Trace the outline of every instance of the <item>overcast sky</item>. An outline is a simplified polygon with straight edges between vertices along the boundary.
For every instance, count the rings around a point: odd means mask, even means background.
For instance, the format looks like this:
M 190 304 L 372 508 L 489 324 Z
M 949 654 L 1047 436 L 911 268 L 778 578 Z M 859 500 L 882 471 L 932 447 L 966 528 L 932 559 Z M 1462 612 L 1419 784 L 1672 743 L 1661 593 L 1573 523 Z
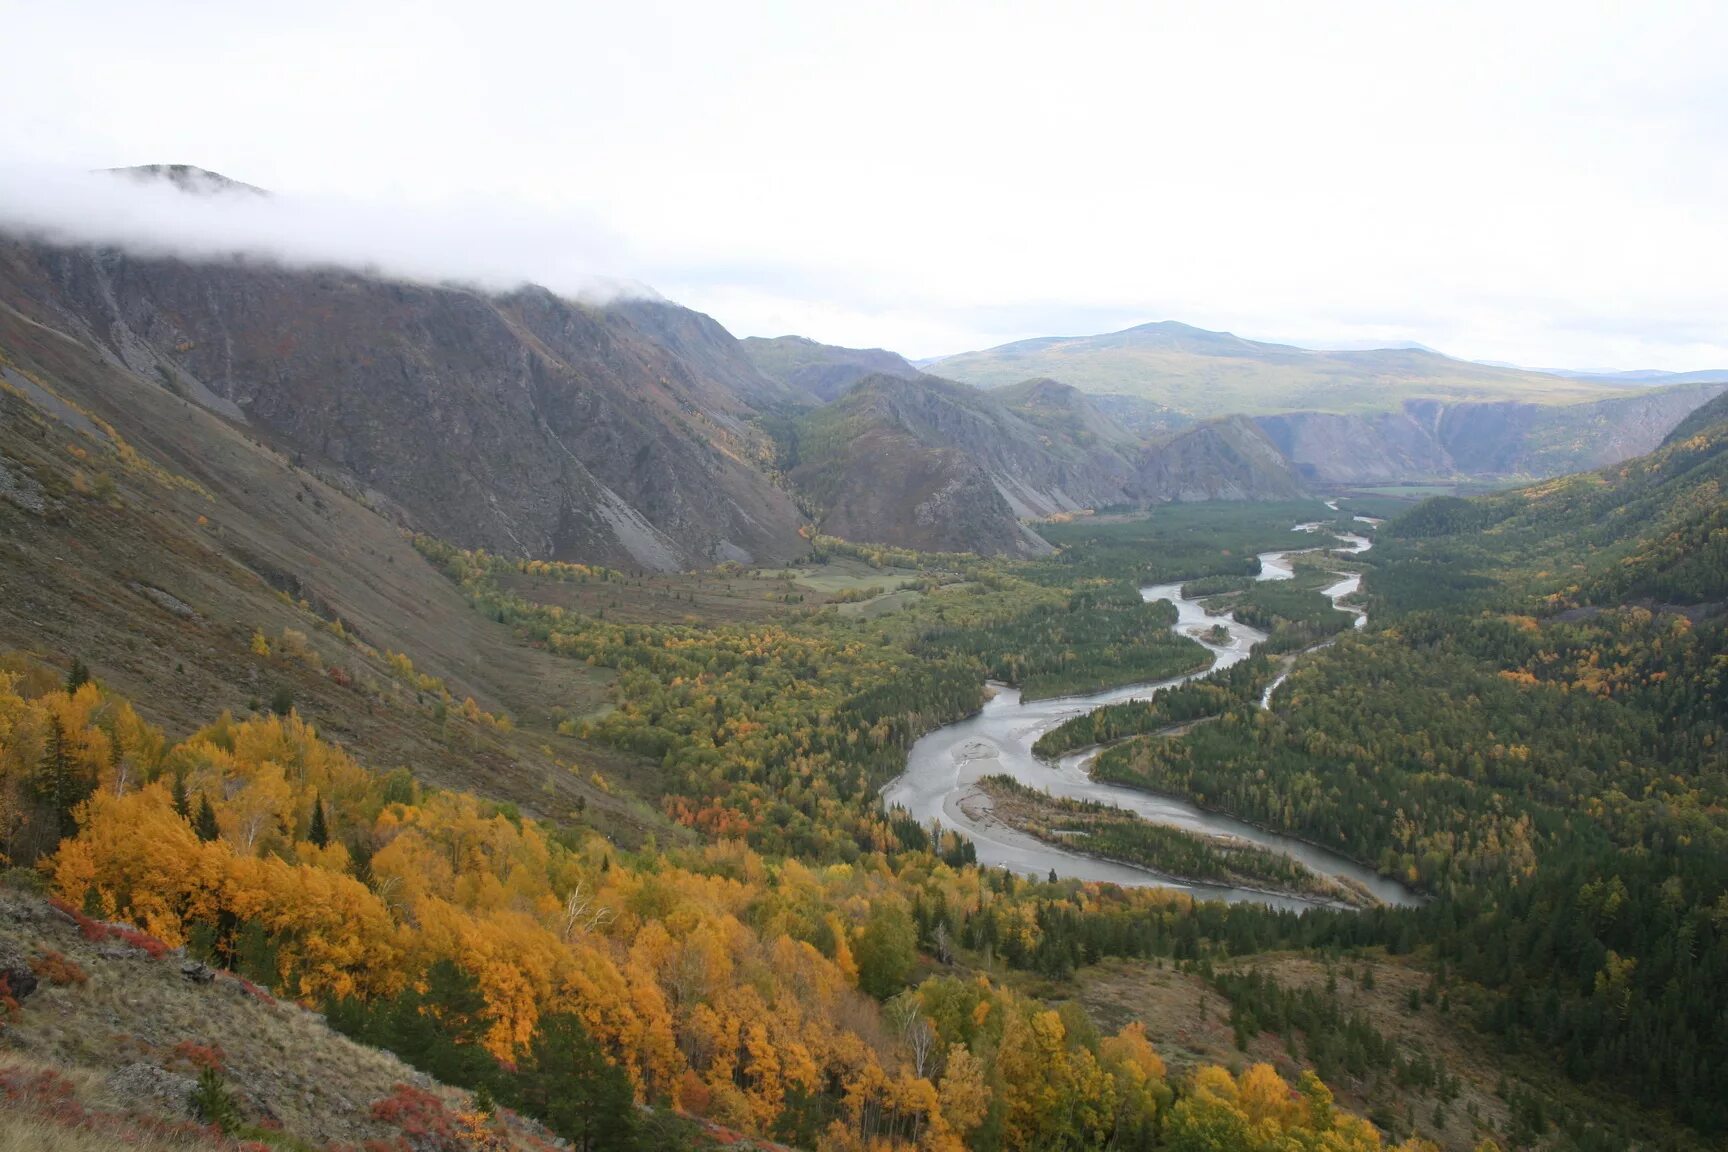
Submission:
M 273 247 L 311 259 L 355 258 L 414 274 L 539 279 L 568 291 L 602 280 L 636 280 L 713 315 L 739 335 L 792 333 L 926 357 L 1036 335 L 1098 332 L 1159 318 L 1313 344 L 1418 341 L 1458 355 L 1541 366 L 1690 369 L 1728 364 L 1728 3 L 1236 4 L 511 3 L 1 1 L 6 111 L 0 122 L 0 215 L 138 234 L 160 226 L 177 245 L 198 225 L 79 193 L 49 171 L 152 162 L 194 163 L 281 193 L 280 220 L 229 218 L 217 236 L 281 227 Z

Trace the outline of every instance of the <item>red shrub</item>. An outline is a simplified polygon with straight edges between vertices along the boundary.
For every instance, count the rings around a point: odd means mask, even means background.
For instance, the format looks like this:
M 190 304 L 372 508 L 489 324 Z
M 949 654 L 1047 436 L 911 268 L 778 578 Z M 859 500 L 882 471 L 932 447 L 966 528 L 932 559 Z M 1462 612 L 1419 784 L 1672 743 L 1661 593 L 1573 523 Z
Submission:
M 85 938 L 93 942 L 100 942 L 108 937 L 108 926 L 87 916 L 64 900 L 56 897 L 50 899 L 51 906 L 62 912 L 74 921 Z
M 267 1004 L 273 1004 L 277 1001 L 270 993 L 246 978 L 233 973 L 224 973 L 228 978 L 233 980 L 240 986 L 243 991 L 255 999 Z
M 153 959 L 159 959 L 169 951 L 168 946 L 158 939 L 130 926 L 119 924 L 107 924 L 88 917 L 65 901 L 58 898 L 50 899 L 51 905 L 71 918 L 87 940 L 98 942 L 111 938 L 116 938 L 131 946 L 144 952 Z
M 37 976 L 51 984 L 60 987 L 85 984 L 89 976 L 78 964 L 57 951 L 49 951 L 31 961 L 31 967 Z
M 206 1068 L 222 1071 L 225 1065 L 225 1053 L 220 1045 L 202 1045 L 190 1040 L 183 1040 L 175 1045 L 168 1066 L 183 1062 L 194 1070 L 201 1071 Z
M 390 1095 L 375 1102 L 371 1110 L 373 1118 L 399 1129 L 415 1149 L 434 1149 L 440 1152 L 458 1152 L 467 1147 L 458 1118 L 447 1110 L 440 1099 L 433 1093 L 404 1084 L 397 1084 Z
M 122 925 L 114 925 L 109 928 L 110 933 L 127 944 L 144 952 L 152 959 L 159 959 L 170 951 L 169 947 L 162 941 L 148 934 L 131 927 Z
M 51 1070 L 29 1070 L 17 1067 L 0 1068 L 0 1094 L 8 1103 L 36 1107 L 50 1107 L 57 1112 L 77 1108 L 75 1086 L 69 1079 Z

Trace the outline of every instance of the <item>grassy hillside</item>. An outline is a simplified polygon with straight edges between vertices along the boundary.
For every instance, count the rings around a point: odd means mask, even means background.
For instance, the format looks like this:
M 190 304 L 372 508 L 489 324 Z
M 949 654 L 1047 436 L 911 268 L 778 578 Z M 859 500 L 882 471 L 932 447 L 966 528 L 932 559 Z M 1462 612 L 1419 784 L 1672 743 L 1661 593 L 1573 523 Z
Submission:
M 1523 400 L 1540 403 L 1568 403 L 1616 394 L 1609 385 L 1460 361 L 1423 349 L 1323 352 L 1247 340 L 1166 321 L 1099 336 L 1043 338 L 943 358 L 928 367 L 933 373 L 991 389 L 1035 377 L 1047 377 L 1089 392 L 1130 395 L 1168 405 L 1190 415 L 1263 414 L 1294 411 L 1357 412 L 1394 410 L 1406 399 L 1465 400 Z

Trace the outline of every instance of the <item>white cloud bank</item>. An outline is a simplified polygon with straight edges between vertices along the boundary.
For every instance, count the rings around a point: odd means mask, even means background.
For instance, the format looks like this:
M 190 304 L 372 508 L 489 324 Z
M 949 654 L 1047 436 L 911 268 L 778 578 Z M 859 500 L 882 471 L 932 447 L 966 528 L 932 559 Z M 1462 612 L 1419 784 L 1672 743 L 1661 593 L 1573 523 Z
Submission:
M 163 178 L 144 178 L 140 173 L 0 166 L 0 230 L 58 243 L 112 246 L 145 255 L 171 255 L 194 261 L 246 257 L 297 267 L 336 266 L 418 281 L 467 283 L 491 290 L 507 290 L 531 281 L 571 296 L 653 295 L 650 288 L 598 270 L 620 264 L 619 243 L 596 224 L 498 211 L 495 207 L 389 206 L 332 198 L 260 194 L 243 186 L 186 192 Z
M 578 282 L 599 276 L 643 281 L 749 335 L 787 332 L 929 356 L 1033 335 L 1095 331 L 1158 318 L 1312 343 L 1413 340 L 1462 356 L 1549 366 L 1681 369 L 1728 366 L 1728 187 L 1728 5 L 1559 3 L 1022 3 L 992 0 L 844 6 L 797 3 L 577 5 L 519 0 L 274 6 L 0 0 L 9 46 L 0 157 L 65 169 L 186 160 L 280 192 L 282 201 L 348 207 L 302 209 L 283 254 L 361 255 L 415 274 Z

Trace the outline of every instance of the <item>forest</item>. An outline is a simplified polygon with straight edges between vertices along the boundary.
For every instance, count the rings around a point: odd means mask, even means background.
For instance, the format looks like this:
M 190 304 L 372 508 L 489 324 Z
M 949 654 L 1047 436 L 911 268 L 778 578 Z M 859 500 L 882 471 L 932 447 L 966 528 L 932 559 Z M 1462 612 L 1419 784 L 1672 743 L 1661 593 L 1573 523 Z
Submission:
M 1049 843 L 1068 846 L 1102 858 L 1134 864 L 1180 881 L 1220 883 L 1308 897 L 1321 902 L 1372 903 L 1366 895 L 1314 872 L 1289 856 L 1231 837 L 1207 836 L 1147 822 L 1110 804 L 1053 797 L 1003 774 L 980 779 L 977 787 L 992 800 L 991 816 Z
M 183 947 L 280 995 L 324 1008 L 338 1029 L 396 1051 L 424 1070 L 543 1120 L 582 1148 L 629 1149 L 643 1141 L 629 1100 L 680 1110 L 812 1148 L 1301 1147 L 1374 1150 L 1384 1145 L 1373 1126 L 1338 1109 L 1317 1076 L 1291 1086 L 1270 1067 L 1202 1068 L 1176 1085 L 1141 1026 L 1102 1036 L 1083 1014 L 1042 1004 L 978 969 L 932 973 L 918 953 L 966 937 L 1027 961 L 1044 945 L 1046 918 L 1143 920 L 1147 911 L 1182 916 L 1189 902 L 1167 894 L 1014 885 L 920 849 L 814 869 L 725 839 L 694 850 L 621 852 L 596 835 L 549 829 L 468 794 L 429 791 L 404 772 L 371 774 L 295 714 L 219 719 L 175 744 L 92 681 L 58 683 L 47 669 L 10 656 L 0 677 L 0 766 L 7 782 L 8 847 L 39 825 L 59 841 L 40 864 L 60 905 L 94 933 L 123 918 L 146 948 Z
M 415 544 L 486 614 L 545 652 L 614 671 L 608 707 L 561 724 L 653 767 L 646 793 L 680 837 L 624 848 L 578 820 L 544 823 L 480 796 L 357 762 L 287 700 L 171 738 L 69 658 L 0 657 L 0 842 L 12 883 L 41 885 L 93 932 L 111 920 L 327 1013 L 336 1027 L 549 1125 L 582 1147 L 628 1148 L 648 1142 L 626 1100 L 824 1152 L 858 1149 L 1374 1149 L 1409 1133 L 1336 1107 L 1333 1091 L 1373 1064 L 1445 1107 L 1450 1072 L 1396 1048 L 1326 996 L 1288 989 L 1241 963 L 1284 955 L 1407 957 L 1510 1059 L 1546 1067 L 1609 1110 L 1551 1124 L 1538 1097 L 1518 1093 L 1505 1128 L 1471 1130 L 1518 1147 L 1646 1147 L 1630 1117 L 1672 1117 L 1664 1141 L 1720 1140 L 1728 1122 L 1728 785 L 1722 493 L 1728 426 L 1714 425 L 1615 470 L 1466 501 L 1432 500 L 1382 528 L 1363 568 L 1367 629 L 1316 597 L 1335 560 L 1318 557 L 1283 588 L 1252 582 L 1255 551 L 1290 546 L 1289 522 L 1313 506 L 1194 511 L 1050 526 L 1059 554 L 1027 561 L 919 554 L 818 539 L 810 561 L 892 569 L 894 587 L 812 604 L 784 596 L 752 620 L 638 619 L 562 606 L 548 590 L 635 578 L 586 566 L 510 560 L 420 537 Z M 1171 636 L 1169 605 L 1142 603 L 1134 581 L 1191 579 L 1301 652 L 1269 709 L 1259 696 L 1285 664 L 1267 652 L 1141 703 L 1110 706 L 1054 729 L 1036 747 L 1043 757 L 1101 742 L 1100 778 L 1181 797 L 1342 851 L 1423 892 L 1420 907 L 1290 911 L 979 869 L 956 834 L 883 811 L 877 795 L 918 735 L 977 710 L 990 676 L 1050 694 L 1203 668 L 1200 646 Z M 1283 1035 L 1300 1075 L 1249 1062 L 1171 1067 L 1142 1023 L 1099 1029 L 1066 983 L 1106 959 L 1185 965 L 1226 999 L 1244 1051 L 1261 1033 Z M 1114 856 L 1176 871 L 1302 882 L 1287 863 L 1195 844 L 1108 813 L 1067 809 Z M 893 612 L 847 611 L 892 593 Z M 258 661 L 284 658 L 266 637 Z

